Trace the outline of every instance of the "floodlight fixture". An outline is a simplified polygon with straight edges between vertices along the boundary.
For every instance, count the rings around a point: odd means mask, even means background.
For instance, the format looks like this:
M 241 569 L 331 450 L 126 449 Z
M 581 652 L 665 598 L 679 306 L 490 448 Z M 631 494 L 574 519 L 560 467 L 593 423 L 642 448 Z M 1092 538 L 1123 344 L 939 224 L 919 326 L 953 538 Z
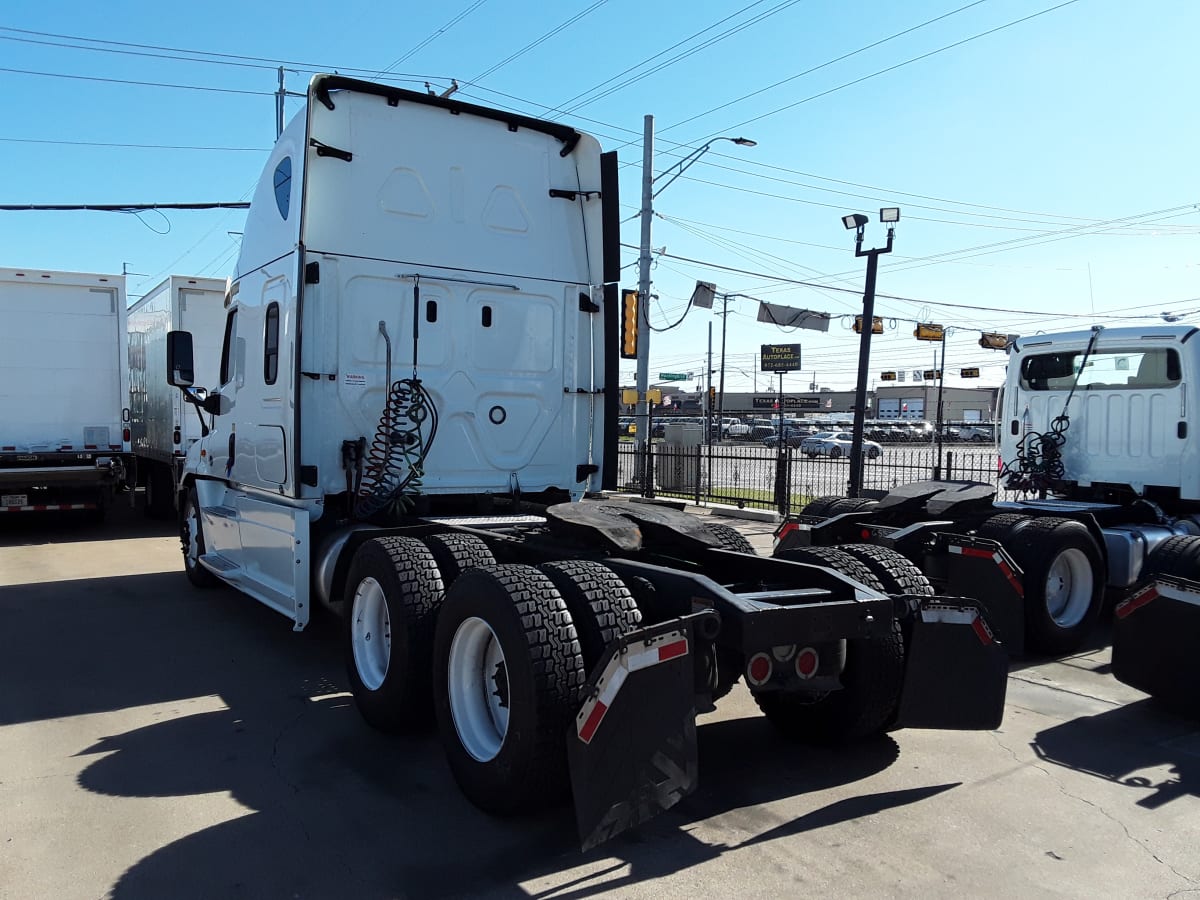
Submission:
M 743 137 L 738 137 L 736 138 L 731 138 L 732 142 L 738 145 L 748 147 L 753 147 L 757 146 L 757 141 Z
M 900 215 L 900 208 L 880 208 L 880 221 L 884 223 L 895 223 L 899 221 Z
M 847 215 L 842 217 L 842 222 L 847 230 L 860 229 L 866 226 L 869 218 L 865 215 L 856 213 Z

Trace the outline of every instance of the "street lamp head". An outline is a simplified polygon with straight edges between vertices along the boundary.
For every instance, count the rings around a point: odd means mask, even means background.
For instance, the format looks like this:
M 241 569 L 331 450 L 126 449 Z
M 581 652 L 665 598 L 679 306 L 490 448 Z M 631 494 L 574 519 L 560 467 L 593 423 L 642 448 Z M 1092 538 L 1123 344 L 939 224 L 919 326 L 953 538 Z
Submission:
M 847 230 L 862 229 L 868 223 L 868 216 L 861 214 L 850 214 L 842 217 L 842 222 Z
M 737 137 L 731 139 L 733 143 L 741 146 L 750 147 L 757 146 L 757 141 L 743 137 Z
M 895 223 L 899 221 L 900 215 L 900 208 L 880 208 L 880 221 L 884 223 Z

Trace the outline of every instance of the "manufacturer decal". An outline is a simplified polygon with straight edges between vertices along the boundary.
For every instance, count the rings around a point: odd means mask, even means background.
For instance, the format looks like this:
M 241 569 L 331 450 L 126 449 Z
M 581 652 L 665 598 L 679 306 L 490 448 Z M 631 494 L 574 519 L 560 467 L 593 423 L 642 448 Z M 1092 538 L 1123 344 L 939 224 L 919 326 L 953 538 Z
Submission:
M 343 384 L 349 386 L 366 386 L 367 378 L 365 374 L 357 373 L 345 373 L 343 376 Z

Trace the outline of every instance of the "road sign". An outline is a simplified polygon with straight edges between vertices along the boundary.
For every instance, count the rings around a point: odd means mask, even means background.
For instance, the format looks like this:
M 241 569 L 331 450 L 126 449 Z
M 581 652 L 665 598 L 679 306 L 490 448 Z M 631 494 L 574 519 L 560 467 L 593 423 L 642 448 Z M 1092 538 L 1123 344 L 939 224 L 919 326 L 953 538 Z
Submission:
M 692 376 L 690 373 L 659 373 L 658 380 L 663 381 L 684 381 L 691 380 Z

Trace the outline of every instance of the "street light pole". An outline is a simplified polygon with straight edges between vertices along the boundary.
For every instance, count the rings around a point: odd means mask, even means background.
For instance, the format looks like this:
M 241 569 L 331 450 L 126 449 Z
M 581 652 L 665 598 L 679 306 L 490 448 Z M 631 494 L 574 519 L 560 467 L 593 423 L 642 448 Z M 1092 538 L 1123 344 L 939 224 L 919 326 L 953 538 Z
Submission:
M 891 252 L 893 247 L 894 223 L 899 217 L 899 209 L 880 210 L 882 220 L 889 223 L 886 247 L 866 250 L 862 249 L 863 233 L 868 218 L 860 213 L 843 217 L 843 224 L 848 228 L 856 228 L 856 257 L 866 256 L 868 260 L 863 305 L 863 315 L 853 424 L 848 497 L 855 498 L 861 495 L 863 477 L 863 435 L 869 365 L 870 344 L 874 320 L 873 313 L 879 255 Z
M 648 408 L 645 397 L 648 386 L 650 330 L 649 323 L 651 244 L 653 200 L 659 194 L 705 153 L 715 142 L 725 140 L 743 146 L 752 147 L 757 145 L 755 141 L 742 137 L 715 137 L 657 176 L 653 174 L 654 133 L 654 117 L 646 114 L 644 122 L 642 186 L 642 203 L 640 213 L 641 234 L 639 260 L 637 361 L 636 387 L 639 398 L 635 413 L 637 424 L 636 446 L 639 451 L 637 458 L 642 460 L 644 449 L 641 442 L 650 440 L 650 435 L 645 432 L 648 426 Z M 658 179 L 669 174 L 668 180 L 655 190 L 654 185 Z M 639 475 L 645 474 L 638 468 Z
M 637 356 L 636 388 L 638 399 L 635 411 L 636 433 L 635 445 L 637 464 L 635 469 L 644 494 L 646 489 L 644 457 L 645 449 L 644 444 L 650 440 L 647 401 L 650 333 L 648 312 L 649 306 L 651 250 L 651 226 L 653 215 L 653 161 L 654 117 L 646 114 L 644 121 L 640 255 L 639 260 Z

